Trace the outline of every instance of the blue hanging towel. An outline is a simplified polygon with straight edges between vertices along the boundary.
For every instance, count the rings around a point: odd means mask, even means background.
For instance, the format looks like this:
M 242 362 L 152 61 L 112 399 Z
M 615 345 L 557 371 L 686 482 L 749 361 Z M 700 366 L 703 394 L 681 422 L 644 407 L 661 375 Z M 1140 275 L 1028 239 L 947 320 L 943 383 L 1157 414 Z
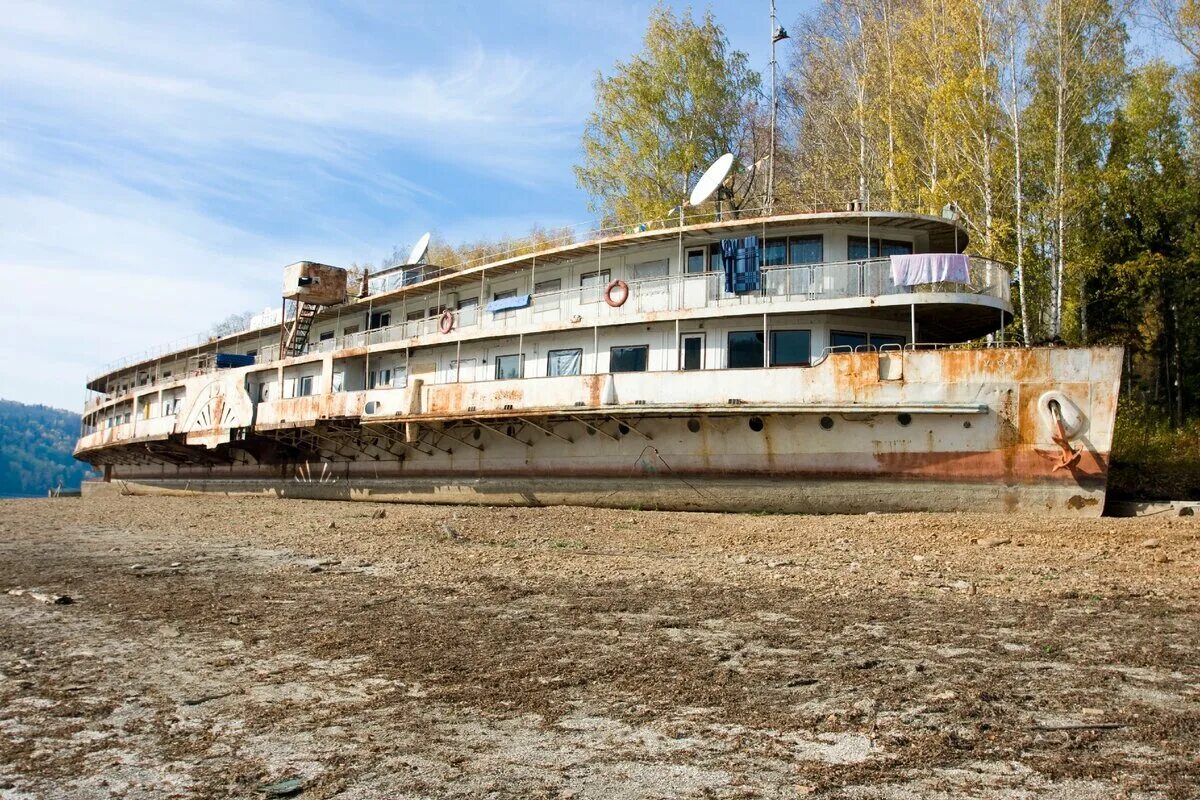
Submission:
M 757 237 L 751 236 L 741 240 L 731 239 L 721 240 L 722 261 L 725 275 L 725 292 L 740 294 L 759 290 L 761 283 Z

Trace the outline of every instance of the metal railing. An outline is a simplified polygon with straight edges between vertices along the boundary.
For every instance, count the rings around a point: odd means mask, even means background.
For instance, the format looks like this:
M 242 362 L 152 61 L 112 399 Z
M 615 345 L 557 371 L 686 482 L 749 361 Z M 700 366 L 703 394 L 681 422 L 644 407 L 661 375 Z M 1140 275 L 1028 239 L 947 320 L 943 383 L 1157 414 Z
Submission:
M 505 335 L 556 324 L 605 324 L 649 313 L 754 306 L 781 302 L 832 301 L 860 298 L 937 292 L 975 294 L 1010 302 L 1010 272 L 997 262 L 972 256 L 968 260 L 968 284 L 941 283 L 899 287 L 893 282 L 889 258 L 762 267 L 758 289 L 742 293 L 727 290 L 725 272 L 711 272 L 666 276 L 627 281 L 630 295 L 624 304 L 614 307 L 605 302 L 605 285 L 597 282 L 588 286 L 532 295 L 528 307 L 492 313 L 479 306 L 450 311 L 453 322 L 451 341 L 464 333 Z M 307 344 L 306 353 L 325 352 L 439 336 L 439 317 L 432 316 Z M 265 364 L 280 359 L 278 344 L 260 347 L 257 360 Z M 186 347 L 210 344 L 213 337 L 192 337 Z M 143 358 L 179 351 L 166 346 Z M 121 397 L 137 386 L 109 397 Z
M 711 272 L 628 281 L 629 295 L 625 303 L 615 307 L 605 302 L 603 284 L 531 295 L 529 306 L 493 313 L 477 306 L 449 311 L 453 324 L 450 335 L 439 334 L 439 316 L 431 316 L 309 344 L 306 352 L 326 352 L 436 336 L 452 341 L 465 333 L 513 334 L 558 324 L 608 324 L 643 314 L 768 305 L 783 302 L 831 301 L 892 295 L 917 295 L 937 292 L 973 294 L 1009 301 L 1009 271 L 995 262 L 979 258 L 969 258 L 968 284 L 942 283 L 898 287 L 892 280 L 889 258 L 763 267 L 758 289 L 739 293 L 726 290 L 725 273 Z M 278 358 L 278 346 L 262 347 L 259 358 L 266 363 Z

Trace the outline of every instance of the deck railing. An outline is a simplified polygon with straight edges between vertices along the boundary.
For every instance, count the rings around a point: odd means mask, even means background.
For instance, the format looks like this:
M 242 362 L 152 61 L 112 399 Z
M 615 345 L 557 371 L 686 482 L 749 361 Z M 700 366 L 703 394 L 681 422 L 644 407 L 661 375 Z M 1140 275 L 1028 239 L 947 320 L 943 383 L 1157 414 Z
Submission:
M 967 284 L 943 283 L 907 287 L 894 285 L 889 258 L 762 267 L 759 289 L 740 293 L 726 291 L 724 272 L 710 272 L 658 277 L 627 281 L 630 295 L 625 303 L 615 308 L 604 301 L 605 283 L 532 295 L 526 307 L 493 313 L 486 310 L 486 305 L 449 310 L 454 323 L 450 335 L 439 335 L 439 316 L 432 316 L 334 338 L 308 342 L 307 354 L 431 337 L 452 341 L 465 334 L 475 335 L 525 332 L 543 327 L 608 324 L 646 314 L 737 307 L 753 307 L 782 302 L 834 301 L 858 298 L 938 292 L 974 294 L 1010 302 L 1010 278 L 1007 268 L 989 259 L 969 257 Z M 259 349 L 258 362 L 265 364 L 279 359 L 279 345 L 268 345 Z M 458 288 L 458 294 L 470 293 L 468 288 Z

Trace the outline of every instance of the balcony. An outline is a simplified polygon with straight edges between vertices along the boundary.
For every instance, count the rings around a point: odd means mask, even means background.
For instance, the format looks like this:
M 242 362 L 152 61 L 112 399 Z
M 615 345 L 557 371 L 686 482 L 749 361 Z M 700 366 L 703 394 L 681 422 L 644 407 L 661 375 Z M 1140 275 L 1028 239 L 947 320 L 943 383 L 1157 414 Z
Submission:
M 972 295 L 997 300 L 1006 305 L 1011 300 L 1009 271 L 992 260 L 971 257 L 968 268 L 969 284 L 941 283 L 909 287 L 894 285 L 889 258 L 763 268 L 759 290 L 737 294 L 725 291 L 725 273 L 711 272 L 629 281 L 629 300 L 617 308 L 604 302 L 604 284 L 533 295 L 527 307 L 492 314 L 479 306 L 450 312 L 455 319 L 451 339 L 511 335 L 545 329 L 617 324 L 624 320 L 636 322 L 646 314 L 694 312 L 714 309 L 761 308 L 773 304 L 796 304 L 795 311 L 805 311 L 804 305 L 883 297 L 918 297 L 923 294 L 940 293 Z M 447 338 L 439 332 L 439 318 L 428 317 L 318 342 L 309 342 L 306 353 L 319 353 L 434 337 L 435 341 Z M 278 359 L 278 346 L 267 346 L 260 351 L 260 364 Z

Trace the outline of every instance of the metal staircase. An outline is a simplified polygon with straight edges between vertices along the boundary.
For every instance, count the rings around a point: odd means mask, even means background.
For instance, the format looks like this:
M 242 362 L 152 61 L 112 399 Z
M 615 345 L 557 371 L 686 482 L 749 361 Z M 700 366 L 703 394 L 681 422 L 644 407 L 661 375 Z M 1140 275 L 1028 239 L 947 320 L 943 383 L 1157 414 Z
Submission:
M 285 357 L 297 356 L 303 353 L 305 348 L 313 321 L 322 306 L 298 300 L 297 314 L 290 327 L 285 326 L 283 340 L 281 344 L 281 354 Z

